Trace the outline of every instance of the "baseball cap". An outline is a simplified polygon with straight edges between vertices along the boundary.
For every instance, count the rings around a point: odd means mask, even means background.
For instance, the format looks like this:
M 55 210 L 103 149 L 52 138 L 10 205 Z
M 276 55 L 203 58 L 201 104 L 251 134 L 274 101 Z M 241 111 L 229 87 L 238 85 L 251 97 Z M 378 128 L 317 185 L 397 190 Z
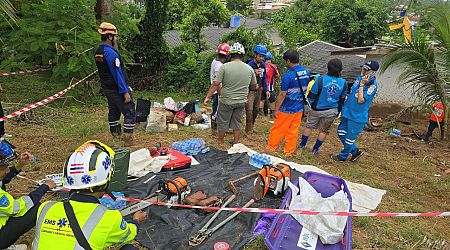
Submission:
M 361 65 L 361 67 L 367 70 L 377 71 L 378 70 L 380 66 L 378 62 L 374 60 L 372 60 L 365 63 L 366 64 Z

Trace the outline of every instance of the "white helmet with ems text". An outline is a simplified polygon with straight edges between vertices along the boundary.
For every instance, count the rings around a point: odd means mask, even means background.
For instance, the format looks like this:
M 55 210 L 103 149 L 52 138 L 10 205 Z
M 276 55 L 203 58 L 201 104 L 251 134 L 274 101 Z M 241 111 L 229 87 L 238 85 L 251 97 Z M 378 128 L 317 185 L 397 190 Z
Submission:
M 114 164 L 114 150 L 99 141 L 91 140 L 84 143 L 74 151 L 66 162 L 64 170 L 63 187 L 74 190 L 87 189 L 106 184 L 110 181 L 113 172 Z

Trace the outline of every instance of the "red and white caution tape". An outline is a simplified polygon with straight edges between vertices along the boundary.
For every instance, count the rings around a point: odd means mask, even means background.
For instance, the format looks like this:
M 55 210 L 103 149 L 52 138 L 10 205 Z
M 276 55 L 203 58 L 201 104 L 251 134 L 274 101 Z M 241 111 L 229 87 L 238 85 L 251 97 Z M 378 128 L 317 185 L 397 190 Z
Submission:
M 404 213 L 382 212 L 349 212 L 327 211 L 320 211 L 298 210 L 277 209 L 267 208 L 233 208 L 227 207 L 223 208 L 219 207 L 197 206 L 195 205 L 175 204 L 163 202 L 153 202 L 146 200 L 141 200 L 141 199 L 117 197 L 118 200 L 123 200 L 134 203 L 148 203 L 152 205 L 164 206 L 171 207 L 177 207 L 189 209 L 193 209 L 210 210 L 217 211 L 219 210 L 236 212 L 236 211 L 248 213 L 261 213 L 284 214 L 292 214 L 315 215 L 343 216 L 362 217 L 450 217 L 450 211 L 446 212 L 434 212 L 412 213 Z M 40 183 L 25 176 L 16 175 L 19 177 L 30 181 L 36 183 Z M 70 189 L 64 188 L 56 188 L 52 191 L 70 191 Z M 107 194 L 105 197 L 109 197 Z
M 284 214 L 292 214 L 315 215 L 347 216 L 370 217 L 439 217 L 450 216 L 450 212 L 436 212 L 414 213 L 400 213 L 378 212 L 344 212 L 330 211 L 326 212 L 318 211 L 296 210 L 275 209 L 267 208 L 228 208 L 200 206 L 196 206 L 180 204 L 174 204 L 162 202 L 152 202 L 131 198 L 124 198 L 118 197 L 118 199 L 122 199 L 131 202 L 136 203 L 145 202 L 149 203 L 153 205 L 173 207 L 177 207 L 191 209 L 200 209 L 232 211 L 236 211 L 250 213 L 261 213 Z
M 66 93 L 69 90 L 73 88 L 93 75 L 98 71 L 95 71 L 92 73 L 80 80 L 71 85 L 67 88 L 51 96 L 33 104 L 23 108 L 2 118 L 0 118 L 0 122 L 1 122 L 6 120 L 17 116 L 33 109 L 47 104 L 50 102 Z
M 49 70 L 51 68 L 41 68 L 39 69 L 31 70 L 27 70 L 12 72 L 4 73 L 0 73 L 0 77 L 4 76 L 8 76 L 20 74 L 34 73 L 38 72 L 45 71 Z

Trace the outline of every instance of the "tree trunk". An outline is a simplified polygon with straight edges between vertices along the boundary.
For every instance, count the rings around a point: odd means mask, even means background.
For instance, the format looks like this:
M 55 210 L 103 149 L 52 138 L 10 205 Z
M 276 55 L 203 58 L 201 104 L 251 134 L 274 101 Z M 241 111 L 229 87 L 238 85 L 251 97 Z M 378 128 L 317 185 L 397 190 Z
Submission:
M 108 18 L 109 19 L 113 18 L 114 10 L 113 6 L 114 0 L 97 0 L 95 8 L 96 15 L 96 19 L 101 22 Z

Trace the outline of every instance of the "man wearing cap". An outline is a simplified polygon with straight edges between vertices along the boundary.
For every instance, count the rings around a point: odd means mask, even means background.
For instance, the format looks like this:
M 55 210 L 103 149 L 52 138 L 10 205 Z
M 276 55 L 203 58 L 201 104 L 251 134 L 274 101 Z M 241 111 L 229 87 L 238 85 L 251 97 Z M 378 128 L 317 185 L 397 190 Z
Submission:
M 254 58 L 247 63 L 254 71 L 257 79 L 257 83 L 250 85 L 247 99 L 246 110 L 246 124 L 245 131 L 248 135 L 253 132 L 254 124 L 258 115 L 259 109 L 259 103 L 262 95 L 265 95 L 267 99 L 270 94 L 267 90 L 266 70 L 266 66 L 264 60 L 267 52 L 267 48 L 263 45 L 256 45 L 253 50 L 254 54 Z
M 132 134 L 134 130 L 136 116 L 134 103 L 131 94 L 131 89 L 127 84 L 127 78 L 123 68 L 123 64 L 122 59 L 115 48 L 117 45 L 117 41 L 116 37 L 118 33 L 116 27 L 112 24 L 104 22 L 99 27 L 98 32 L 101 36 L 102 43 L 98 48 L 95 54 L 95 58 L 100 78 L 103 93 L 107 98 L 109 111 L 108 118 L 110 130 L 112 137 L 118 139 L 122 133 L 122 129 L 120 123 L 120 117 L 122 113 L 124 116 L 124 146 L 132 146 Z
M 346 161 L 349 155 L 352 154 L 350 161 L 355 162 L 362 156 L 363 152 L 357 147 L 355 142 L 359 135 L 363 130 L 368 120 L 368 114 L 370 106 L 374 98 L 378 88 L 378 84 L 376 81 L 375 74 L 379 67 L 379 63 L 376 61 L 369 61 L 360 67 L 362 67 L 361 74 L 356 79 L 351 89 L 351 91 L 342 109 L 342 118 L 337 131 L 339 137 L 345 148 L 337 155 L 332 155 L 331 159 L 335 161 Z
M 21 172 L 23 166 L 29 163 L 30 160 L 33 156 L 29 152 L 22 153 L 16 166 L 11 166 L 11 162 L 16 159 L 17 156 L 12 145 L 5 140 L 1 140 L 0 143 L 0 249 L 5 249 L 9 247 L 28 231 L 35 226 L 37 214 L 41 199 L 48 190 L 56 186 L 52 180 L 48 180 L 42 185 L 27 195 L 16 199 L 6 191 L 5 185 Z

